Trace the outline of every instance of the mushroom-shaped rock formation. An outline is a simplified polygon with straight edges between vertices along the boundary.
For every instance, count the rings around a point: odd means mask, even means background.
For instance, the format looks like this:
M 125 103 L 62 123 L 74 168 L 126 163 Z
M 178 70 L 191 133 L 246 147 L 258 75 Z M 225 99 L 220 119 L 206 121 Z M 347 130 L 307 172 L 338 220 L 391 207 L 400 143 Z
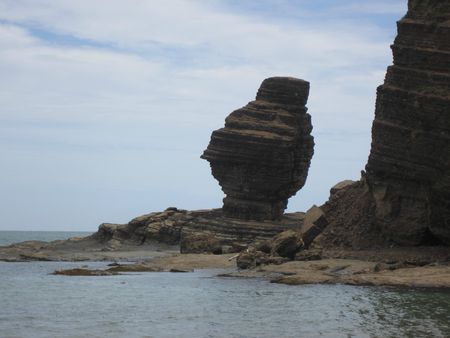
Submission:
M 225 119 L 225 127 L 213 132 L 208 146 L 201 157 L 209 161 L 213 176 L 217 179 L 225 194 L 223 210 L 225 216 L 239 219 L 272 220 L 280 219 L 287 205 L 287 200 L 297 192 L 305 183 L 313 152 L 314 142 L 311 132 L 312 131 L 311 118 L 305 106 L 309 92 L 309 83 L 303 80 L 287 77 L 273 77 L 264 80 L 259 89 L 255 101 L 250 102 L 244 107 L 234 111 Z
M 415 245 L 431 239 L 436 238 L 443 242 L 450 243 L 450 2 L 439 0 L 410 0 L 407 15 L 398 22 L 398 34 L 392 47 L 395 64 L 388 69 L 384 84 L 378 88 L 375 118 L 372 129 L 372 147 L 368 163 L 366 167 L 368 184 L 375 201 L 376 222 L 384 234 L 390 239 L 401 244 Z

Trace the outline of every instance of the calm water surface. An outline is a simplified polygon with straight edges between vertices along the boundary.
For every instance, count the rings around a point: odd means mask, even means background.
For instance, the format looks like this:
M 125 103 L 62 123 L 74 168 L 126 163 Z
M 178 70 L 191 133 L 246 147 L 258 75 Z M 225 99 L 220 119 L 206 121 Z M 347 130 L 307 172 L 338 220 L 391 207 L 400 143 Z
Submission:
M 0 231 L 0 246 L 3 246 L 18 242 L 31 240 L 46 241 L 51 241 L 55 240 L 66 239 L 70 237 L 81 237 L 90 235 L 93 232 L 78 232 L 56 231 Z
M 204 270 L 191 273 L 133 273 L 118 276 L 82 277 L 55 276 L 48 273 L 60 268 L 79 267 L 86 264 L 90 267 L 103 267 L 108 263 L 102 262 L 76 263 L 58 262 L 0 263 L 0 337 L 342 337 L 450 337 L 450 293 L 442 290 L 396 289 L 367 287 L 314 285 L 306 286 L 290 286 L 271 284 L 263 280 L 215 278 L 215 270 Z

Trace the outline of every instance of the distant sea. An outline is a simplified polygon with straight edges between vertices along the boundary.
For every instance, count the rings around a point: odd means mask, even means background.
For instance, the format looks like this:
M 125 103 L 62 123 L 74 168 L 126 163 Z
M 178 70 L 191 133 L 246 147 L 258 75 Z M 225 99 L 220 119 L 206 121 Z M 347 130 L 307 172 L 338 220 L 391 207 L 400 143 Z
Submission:
M 240 279 L 214 277 L 221 271 L 215 270 L 200 270 L 190 273 L 171 273 L 165 272 L 131 273 L 114 276 L 68 277 L 49 274 L 57 269 L 87 266 L 94 268 L 104 268 L 109 262 L 36 262 L 16 263 L 0 262 L 0 338 L 89 337 L 243 337 L 445 337 L 450 337 L 450 292 L 446 290 L 436 290 L 348 286 L 344 285 L 314 285 L 292 286 L 273 284 L 261 279 Z M 9 232 L 8 237 L 21 240 L 34 239 L 53 239 L 70 237 L 75 233 L 43 233 Z M 7 242 L 4 232 L 0 232 L 3 241 Z
M 50 241 L 70 238 L 71 237 L 83 237 L 92 234 L 92 232 L 83 232 L 51 231 L 0 231 L 0 246 L 3 246 L 18 242 L 31 240 L 44 241 Z

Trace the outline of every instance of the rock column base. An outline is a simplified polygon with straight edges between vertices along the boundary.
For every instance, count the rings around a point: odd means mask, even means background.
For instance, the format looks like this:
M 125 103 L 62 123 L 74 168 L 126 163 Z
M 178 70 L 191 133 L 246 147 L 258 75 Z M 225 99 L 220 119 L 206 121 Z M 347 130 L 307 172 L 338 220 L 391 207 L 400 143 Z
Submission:
M 280 220 L 287 205 L 287 201 L 276 201 L 272 202 L 248 200 L 228 197 L 223 198 L 223 212 L 226 217 L 250 220 L 250 219 L 257 220 Z

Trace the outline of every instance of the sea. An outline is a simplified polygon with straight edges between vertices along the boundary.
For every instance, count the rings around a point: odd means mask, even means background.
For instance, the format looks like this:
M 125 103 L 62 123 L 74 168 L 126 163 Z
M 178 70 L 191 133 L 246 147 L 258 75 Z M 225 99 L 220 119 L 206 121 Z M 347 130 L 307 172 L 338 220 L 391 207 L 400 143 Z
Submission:
M 78 267 L 103 268 L 110 262 L 0 262 L 0 338 L 98 337 L 301 337 L 450 337 L 450 294 L 449 290 L 351 286 L 343 285 L 312 285 L 292 286 L 273 284 L 263 279 L 245 279 L 217 277 L 219 270 L 199 270 L 189 273 L 150 272 L 146 273 L 130 273 L 113 276 L 94 276 L 82 277 L 51 275 L 54 270 Z M 60 232 L 12 232 L 0 231 L 0 245 L 26 240 L 51 240 L 85 235 L 88 233 Z

